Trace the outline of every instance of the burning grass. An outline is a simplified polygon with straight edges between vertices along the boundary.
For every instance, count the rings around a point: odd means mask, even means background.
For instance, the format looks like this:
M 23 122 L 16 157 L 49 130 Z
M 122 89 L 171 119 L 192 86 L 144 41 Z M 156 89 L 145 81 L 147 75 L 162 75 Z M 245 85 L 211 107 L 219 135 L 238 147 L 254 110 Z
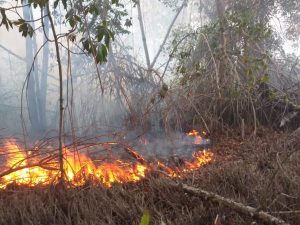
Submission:
M 180 177 L 183 173 L 195 170 L 210 162 L 214 156 L 211 152 L 206 150 L 193 152 L 193 157 L 189 160 L 181 160 L 180 165 L 174 166 L 167 165 L 165 161 L 155 160 L 149 161 L 129 146 L 124 146 L 124 150 L 136 161 L 126 161 L 121 158 L 106 160 L 96 164 L 90 157 L 83 153 L 78 151 L 78 149 L 70 146 L 63 149 L 64 154 L 63 167 L 63 176 L 70 186 L 83 186 L 88 182 L 96 185 L 101 184 L 107 187 L 111 187 L 115 183 L 137 182 L 146 177 L 146 175 L 154 171 L 159 171 L 170 177 Z M 17 144 L 15 140 L 7 140 L 1 150 L 6 157 L 6 163 L 4 171 L 0 175 L 0 188 L 4 189 L 11 185 L 26 185 L 31 187 L 52 185 L 59 183 L 61 173 L 59 164 L 53 149 L 49 152 L 49 145 L 47 151 L 42 155 L 39 148 L 34 154 L 32 150 L 27 151 L 23 149 Z M 192 137 L 192 144 L 199 147 L 202 143 L 202 138 L 197 131 L 193 131 L 186 134 Z M 111 151 L 111 145 L 118 145 L 118 142 L 106 142 L 106 150 Z M 98 143 L 94 145 L 105 145 L 102 143 Z M 87 148 L 87 144 L 80 147 Z
M 237 138 L 229 138 L 219 139 L 220 143 L 215 147 L 215 162 L 188 173 L 178 178 L 171 178 L 156 172 L 152 172 L 141 181 L 114 185 L 108 189 L 101 185 L 92 185 L 86 184 L 80 187 L 75 187 L 64 190 L 51 185 L 46 187 L 28 187 L 13 186 L 0 192 L 0 224 L 71 224 L 75 225 L 82 224 L 138 224 L 144 211 L 148 210 L 151 215 L 151 224 L 160 224 L 162 220 L 167 224 L 212 224 L 218 214 L 222 225 L 242 225 L 251 224 L 252 219 L 242 216 L 231 210 L 185 193 L 179 186 L 175 187 L 170 184 L 176 181 L 205 189 L 254 207 L 259 208 L 294 225 L 300 224 L 300 218 L 296 211 L 300 209 L 300 176 L 300 168 L 299 164 L 300 152 L 286 147 L 284 135 L 271 132 L 265 132 L 269 133 L 263 137 L 242 141 Z

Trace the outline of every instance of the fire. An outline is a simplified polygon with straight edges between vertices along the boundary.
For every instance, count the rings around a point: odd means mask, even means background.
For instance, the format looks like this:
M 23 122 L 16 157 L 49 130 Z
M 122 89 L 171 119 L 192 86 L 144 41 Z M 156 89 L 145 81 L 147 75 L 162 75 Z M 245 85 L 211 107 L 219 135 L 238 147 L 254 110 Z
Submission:
M 36 166 L 31 167 L 29 160 L 24 151 L 23 151 L 12 141 L 7 141 L 5 145 L 5 149 L 7 150 L 8 154 L 7 160 L 6 167 L 10 169 L 12 172 L 2 177 L 2 181 L 0 185 L 0 188 L 5 188 L 9 184 L 14 182 L 19 185 L 26 184 L 30 186 L 34 186 L 46 182 L 51 175 L 52 171 L 47 170 Z M 35 162 L 32 162 L 32 166 Z
M 187 133 L 187 135 L 191 137 L 194 137 L 194 144 L 198 144 L 198 145 L 202 143 L 203 141 L 203 140 L 198 131 L 197 130 L 193 130 Z
M 194 153 L 193 159 L 189 161 L 185 161 L 182 167 L 173 168 L 168 166 L 162 162 L 158 161 L 153 163 L 149 163 L 141 156 L 131 148 L 127 148 L 127 152 L 133 156 L 138 161 L 134 162 L 127 162 L 120 160 L 112 160 L 112 162 L 104 162 L 97 166 L 93 160 L 83 153 L 72 151 L 68 148 L 64 148 L 64 162 L 63 160 L 64 175 L 66 182 L 74 186 L 81 186 L 89 182 L 96 184 L 102 184 L 107 187 L 111 187 L 113 183 L 118 183 L 135 182 L 144 178 L 146 174 L 158 168 L 171 177 L 179 177 L 181 173 L 195 170 L 210 162 L 214 155 L 209 151 L 199 151 Z M 40 158 L 30 151 L 26 152 L 16 144 L 15 140 L 10 140 L 5 143 L 3 150 L 7 153 L 5 169 L 0 175 L 0 189 L 4 189 L 11 185 L 24 185 L 32 187 L 39 185 L 42 186 L 58 183 L 60 173 L 58 169 L 59 165 L 57 159 L 49 157 L 45 160 Z M 194 144 L 201 144 L 202 140 L 201 137 L 197 131 L 192 131 L 187 135 L 195 137 Z
M 213 153 L 205 150 L 202 152 L 196 152 L 193 154 L 194 160 L 191 162 L 185 162 L 186 164 L 186 168 L 185 166 L 184 171 L 192 171 L 197 169 L 203 166 L 211 161 L 213 157 Z
M 139 180 L 144 177 L 147 170 L 146 166 L 139 163 L 132 164 L 117 160 L 112 163 L 104 163 L 98 166 L 96 166 L 92 160 L 84 154 L 80 153 L 74 153 L 65 148 L 64 151 L 64 174 L 68 182 L 75 186 L 82 186 L 89 180 L 102 183 L 109 188 L 114 183 L 134 182 Z M 7 175 L 3 176 L 0 188 L 6 188 L 9 184 L 26 185 L 30 186 L 56 184 L 58 181 L 58 176 L 59 174 L 58 169 L 51 170 L 44 168 L 40 165 L 38 160 L 29 158 L 25 153 L 12 139 L 5 144 L 5 148 L 8 152 L 6 167 L 9 170 L 14 171 Z M 54 161 L 51 165 L 56 165 L 56 168 L 58 168 L 58 162 Z

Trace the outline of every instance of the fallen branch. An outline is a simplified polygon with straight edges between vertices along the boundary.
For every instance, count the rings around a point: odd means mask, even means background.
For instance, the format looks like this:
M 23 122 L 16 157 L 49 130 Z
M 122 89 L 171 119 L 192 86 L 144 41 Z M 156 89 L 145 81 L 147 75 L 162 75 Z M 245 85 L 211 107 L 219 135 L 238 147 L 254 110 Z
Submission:
M 300 210 L 296 210 L 294 211 L 284 211 L 272 212 L 272 214 L 291 214 L 300 215 Z
M 190 194 L 195 195 L 207 201 L 220 204 L 225 206 L 241 214 L 243 214 L 249 216 L 266 224 L 275 225 L 289 225 L 288 223 L 265 212 L 249 206 L 247 206 L 241 203 L 236 202 L 232 200 L 221 196 L 212 192 L 210 192 L 183 184 L 179 186 L 186 192 Z M 178 188 L 178 185 L 171 185 L 173 186 L 177 186 Z

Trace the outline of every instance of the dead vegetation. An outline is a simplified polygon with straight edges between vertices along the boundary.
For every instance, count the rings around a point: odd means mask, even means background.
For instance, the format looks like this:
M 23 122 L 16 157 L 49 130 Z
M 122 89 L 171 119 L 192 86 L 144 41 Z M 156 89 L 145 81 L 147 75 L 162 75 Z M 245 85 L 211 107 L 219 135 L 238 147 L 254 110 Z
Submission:
M 285 60 L 281 62 L 275 53 L 276 48 L 270 48 L 264 42 L 274 45 L 271 27 L 260 17 L 261 22 L 257 23 L 257 19 L 248 15 L 248 7 L 240 12 L 239 1 L 232 2 L 227 13 L 221 1 L 216 1 L 218 21 L 193 31 L 184 30 L 174 37 L 174 44 L 169 44 L 169 60 L 156 70 L 154 66 L 171 31 L 169 30 L 155 58 L 150 63 L 147 43 L 144 36 L 143 43 L 147 64 L 147 68 L 128 53 L 127 47 L 118 42 L 109 55 L 109 62 L 96 73 L 101 85 L 92 92 L 87 79 L 84 86 L 79 74 L 72 75 L 82 89 L 90 95 L 84 95 L 82 106 L 74 106 L 79 112 L 76 121 L 73 117 L 73 89 L 68 111 L 70 122 L 62 121 L 63 108 L 62 75 L 60 70 L 60 127 L 59 142 L 61 174 L 63 175 L 63 159 L 62 148 L 67 146 L 62 139 L 68 133 L 75 133 L 76 128 L 87 127 L 93 135 L 98 132 L 97 116 L 106 121 L 107 125 L 122 123 L 122 129 L 144 133 L 161 133 L 160 138 L 175 131 L 185 132 L 191 129 L 206 130 L 213 142 L 214 161 L 182 177 L 172 179 L 165 174 L 154 170 L 142 180 L 136 183 L 114 184 L 111 188 L 87 183 L 83 186 L 75 188 L 68 188 L 57 185 L 27 187 L 18 185 L 10 185 L 4 190 L 0 190 L 0 224 L 46 224 L 139 224 L 143 213 L 147 209 L 152 217 L 151 224 L 197 224 L 232 225 L 261 224 L 261 217 L 256 221 L 254 217 L 263 212 L 294 225 L 300 224 L 300 172 L 299 131 L 290 135 L 282 131 L 284 126 L 290 129 L 299 127 L 299 70 L 298 59 Z M 248 215 L 223 203 L 219 200 L 213 200 L 216 195 L 250 207 L 253 212 Z M 124 112 L 126 116 L 124 120 L 120 119 L 122 112 L 109 119 L 105 118 L 110 111 L 101 111 L 100 108 L 112 108 L 110 101 L 106 104 L 104 98 L 111 99 L 117 103 L 114 111 Z M 128 153 L 142 165 L 146 162 L 127 147 L 124 153 Z M 208 191 L 215 194 L 207 197 L 196 194 L 199 189 Z M 143 24 L 139 4 L 137 4 L 140 24 Z M 168 69 L 173 79 L 169 80 L 164 77 Z M 75 138 L 70 146 L 74 144 L 76 152 L 79 142 Z M 43 160 L 33 166 L 47 166 Z M 51 152 L 48 148 L 47 154 L 55 152 L 57 158 L 57 148 Z M 255 3 L 253 12 L 259 8 Z M 83 135 L 89 135 L 87 131 L 82 131 Z M 101 90 L 102 96 L 98 95 L 97 90 Z M 145 31 L 141 26 L 143 36 Z
M 109 189 L 99 186 L 87 185 L 83 187 L 65 190 L 54 186 L 45 188 L 12 187 L 0 193 L 0 224 L 70 224 L 74 225 L 81 224 L 139 224 L 141 216 L 145 210 L 149 210 L 151 217 L 151 224 L 161 224 L 162 220 L 165 224 L 213 224 L 236 225 L 250 224 L 255 221 L 250 217 L 242 215 L 231 209 L 211 202 L 210 199 L 204 200 L 196 196 L 186 193 L 181 186 L 174 186 L 174 181 L 219 194 L 222 196 L 266 212 L 273 216 L 280 218 L 292 225 L 299 224 L 300 174 L 299 162 L 300 158 L 300 152 L 296 149 L 287 144 L 288 136 L 284 133 L 278 133 L 264 129 L 262 137 L 251 138 L 243 141 L 240 137 L 220 137 L 214 151 L 216 156 L 214 162 L 180 179 L 171 180 L 163 175 L 154 173 L 149 175 L 146 179 L 138 183 L 118 184 Z M 261 224 L 258 220 L 257 224 Z

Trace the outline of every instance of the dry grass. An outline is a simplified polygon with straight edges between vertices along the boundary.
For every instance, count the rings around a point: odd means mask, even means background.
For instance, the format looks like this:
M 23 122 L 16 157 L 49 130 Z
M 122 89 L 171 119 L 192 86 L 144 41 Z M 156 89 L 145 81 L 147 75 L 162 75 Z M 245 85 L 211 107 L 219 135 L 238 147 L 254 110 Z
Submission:
M 167 184 L 171 181 L 159 174 L 152 174 L 148 179 L 136 184 L 115 185 L 110 189 L 92 186 L 64 190 L 54 187 L 29 189 L 20 187 L 0 192 L 0 224 L 30 225 L 35 224 L 68 224 L 72 225 L 87 224 L 138 224 L 144 210 L 149 210 L 152 216 L 151 224 L 160 224 L 162 220 L 167 224 L 195 224 L 212 225 L 217 214 L 223 218 L 222 225 L 242 225 L 251 224 L 252 220 L 237 214 L 229 209 L 216 205 L 211 205 L 209 201 L 203 201 L 198 198 L 186 194 L 179 188 L 173 188 Z M 300 200 L 300 152 L 289 149 L 285 146 L 286 135 L 265 131 L 262 137 L 249 139 L 243 142 L 237 138 L 220 138 L 215 150 L 216 158 L 215 162 L 187 176 L 179 181 L 225 196 L 254 207 L 262 209 L 289 222 L 294 225 L 300 224 L 300 214 L 278 214 L 278 212 L 300 210 Z

